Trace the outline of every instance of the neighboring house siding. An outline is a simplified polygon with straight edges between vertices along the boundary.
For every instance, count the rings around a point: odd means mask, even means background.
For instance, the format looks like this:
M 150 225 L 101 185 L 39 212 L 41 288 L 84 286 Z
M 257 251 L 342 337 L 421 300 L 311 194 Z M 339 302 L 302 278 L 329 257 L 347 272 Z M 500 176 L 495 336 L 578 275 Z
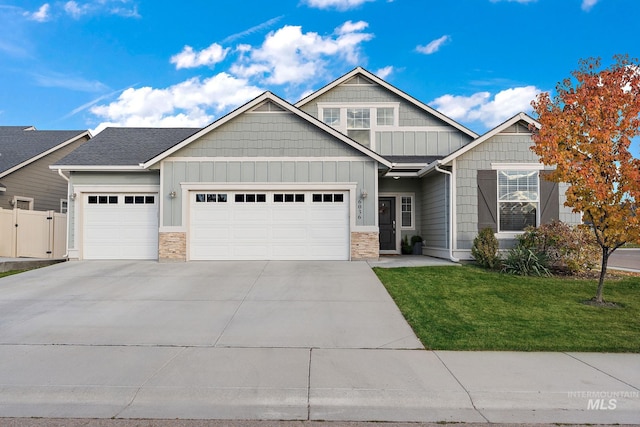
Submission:
M 57 171 L 50 170 L 49 166 L 55 163 L 88 140 L 88 138 L 83 138 L 59 149 L 44 157 L 0 179 L 3 185 L 8 189 L 2 194 L 0 208 L 13 209 L 9 202 L 16 196 L 34 198 L 34 210 L 42 211 L 53 210 L 60 213 L 60 201 L 67 198 L 67 181 L 58 175 Z
M 122 172 L 73 172 L 70 177 L 73 188 L 76 186 L 104 186 L 106 192 L 110 186 L 147 186 L 151 185 L 158 186 L 160 182 L 159 172 L 155 171 L 149 172 L 136 172 L 132 173 Z M 78 196 L 74 202 L 70 202 L 68 207 L 69 223 L 69 248 L 76 248 L 76 226 L 78 206 L 83 201 Z
M 539 163 L 539 158 L 528 148 L 532 145 L 530 135 L 525 134 L 519 135 L 512 135 L 498 134 L 457 158 L 455 166 L 457 186 L 456 193 L 457 249 L 471 249 L 472 243 L 478 232 L 477 179 L 477 170 L 486 170 L 492 168 L 491 163 Z
M 420 209 L 422 236 L 425 241 L 425 246 L 433 248 L 448 248 L 449 236 L 449 180 L 445 174 L 439 173 L 427 176 L 422 179 L 422 203 L 419 205 Z

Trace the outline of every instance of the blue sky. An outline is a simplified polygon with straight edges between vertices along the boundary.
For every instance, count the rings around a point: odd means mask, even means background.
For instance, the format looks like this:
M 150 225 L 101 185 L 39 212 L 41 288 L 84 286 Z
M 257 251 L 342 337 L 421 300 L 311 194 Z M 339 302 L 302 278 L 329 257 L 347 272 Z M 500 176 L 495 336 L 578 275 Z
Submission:
M 0 125 L 33 125 L 40 129 L 91 129 L 94 133 L 107 126 L 204 126 L 267 89 L 292 102 L 360 65 L 377 74 L 395 86 L 481 134 L 520 111 L 530 112 L 530 101 L 541 91 L 550 91 L 576 67 L 580 58 L 601 57 L 606 64 L 618 52 L 640 57 L 640 37 L 636 31 L 640 0 L 313 0 L 186 0 L 179 2 L 160 0 L 0 0 Z M 640 157 L 637 142 L 633 154 Z

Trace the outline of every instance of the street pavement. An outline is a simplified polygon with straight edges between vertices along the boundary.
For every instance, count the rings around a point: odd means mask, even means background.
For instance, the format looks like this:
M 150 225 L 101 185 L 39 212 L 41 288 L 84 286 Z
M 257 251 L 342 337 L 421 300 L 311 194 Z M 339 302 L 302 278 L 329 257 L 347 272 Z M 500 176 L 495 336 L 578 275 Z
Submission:
M 270 420 L 277 425 L 283 420 L 306 422 L 317 421 L 461 422 L 466 423 L 553 423 L 632 424 L 640 422 L 640 354 L 469 352 L 425 351 L 366 262 L 212 262 L 170 263 L 114 261 L 84 261 L 59 264 L 0 279 L 0 418 L 0 426 L 43 419 L 43 424 L 61 418 L 130 423 L 140 420 Z
M 640 272 L 640 248 L 619 248 L 611 255 L 608 261 L 608 266 L 614 268 L 632 271 Z

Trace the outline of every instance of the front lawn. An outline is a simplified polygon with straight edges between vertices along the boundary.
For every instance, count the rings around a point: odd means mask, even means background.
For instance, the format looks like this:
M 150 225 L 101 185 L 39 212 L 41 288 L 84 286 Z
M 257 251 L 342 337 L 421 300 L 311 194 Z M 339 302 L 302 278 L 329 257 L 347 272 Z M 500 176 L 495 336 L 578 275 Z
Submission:
M 577 351 L 592 352 L 640 352 L 640 276 L 631 276 L 606 281 L 604 292 L 605 300 L 618 303 L 619 308 L 599 308 L 581 303 L 595 296 L 597 280 L 562 278 L 519 277 L 488 271 L 472 266 L 455 267 L 434 267 L 374 269 L 418 337 L 427 349 L 451 350 Z

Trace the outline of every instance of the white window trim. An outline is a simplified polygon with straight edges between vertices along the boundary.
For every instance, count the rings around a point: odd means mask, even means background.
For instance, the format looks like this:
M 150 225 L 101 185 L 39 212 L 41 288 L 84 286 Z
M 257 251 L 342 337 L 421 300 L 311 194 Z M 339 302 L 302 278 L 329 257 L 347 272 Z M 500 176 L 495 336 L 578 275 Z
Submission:
M 400 228 L 403 230 L 415 230 L 415 197 L 414 193 L 409 194 L 399 194 L 398 199 L 400 206 Z M 402 198 L 410 198 L 411 212 L 411 226 L 404 226 L 402 223 Z
M 34 198 L 19 196 L 14 196 L 11 202 L 14 209 L 16 209 L 18 205 L 18 202 L 28 202 L 28 210 L 33 210 L 34 208 Z
M 537 199 L 535 202 L 537 206 L 536 209 L 536 228 L 540 225 L 540 179 L 540 175 L 539 171 L 544 169 L 535 167 L 537 166 L 544 166 L 539 164 L 528 164 L 528 165 L 533 167 L 522 167 L 527 164 L 503 164 L 504 165 L 510 165 L 514 167 L 508 168 L 506 167 L 495 169 L 497 172 L 502 171 L 517 171 L 536 170 L 538 171 L 537 178 Z M 497 231 L 496 236 L 500 239 L 513 239 L 523 234 L 525 230 L 519 231 L 500 231 L 500 202 L 499 176 L 496 179 L 496 210 L 497 208 L 496 217 L 496 225 Z M 494 169 L 494 164 L 492 164 L 492 169 Z M 529 202 L 534 202 L 530 200 Z
M 400 102 L 372 102 L 368 103 L 354 102 L 332 103 L 321 103 L 317 103 L 318 111 L 318 118 L 324 122 L 324 109 L 334 108 L 340 110 L 340 125 L 333 127 L 337 130 L 346 135 L 349 128 L 347 128 L 347 109 L 370 109 L 369 117 L 370 123 L 369 132 L 370 130 L 370 149 L 376 152 L 376 141 L 375 134 L 379 131 L 392 131 L 400 129 L 399 122 L 399 114 Z M 377 125 L 377 108 L 393 108 L 394 121 L 394 125 Z

